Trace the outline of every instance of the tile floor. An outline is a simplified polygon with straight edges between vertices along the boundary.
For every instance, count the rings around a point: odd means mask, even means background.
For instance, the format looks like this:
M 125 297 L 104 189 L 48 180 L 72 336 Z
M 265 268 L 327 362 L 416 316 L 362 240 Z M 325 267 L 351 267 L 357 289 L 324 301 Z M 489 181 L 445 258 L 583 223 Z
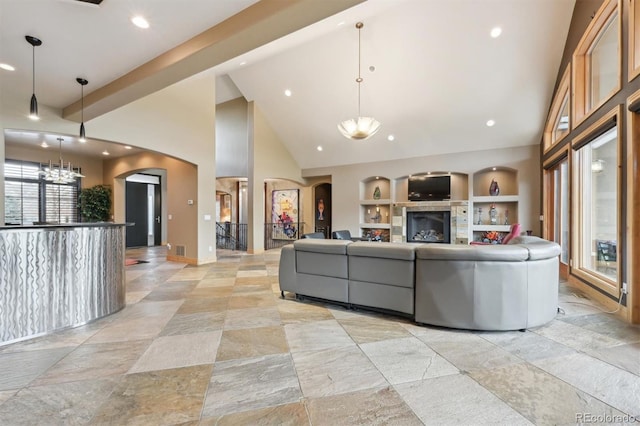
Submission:
M 600 311 L 583 295 L 562 285 L 560 306 L 564 311 L 549 325 L 524 332 L 469 332 L 414 325 L 406 319 L 363 311 L 350 311 L 336 305 L 279 298 L 277 273 L 279 253 L 278 249 L 259 256 L 220 251 L 218 263 L 196 267 L 164 261 L 164 249 L 129 250 L 127 254 L 150 262 L 127 267 L 128 306 L 118 313 L 85 326 L 63 331 L 46 337 L 0 347 L 0 425 L 309 425 L 404 425 L 629 423 L 640 420 L 640 327 L 628 325 Z

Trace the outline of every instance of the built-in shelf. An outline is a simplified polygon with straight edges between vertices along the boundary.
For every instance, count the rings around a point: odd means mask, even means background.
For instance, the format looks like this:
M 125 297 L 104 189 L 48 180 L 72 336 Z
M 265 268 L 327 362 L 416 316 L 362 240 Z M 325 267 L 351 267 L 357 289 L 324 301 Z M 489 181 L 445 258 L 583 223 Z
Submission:
M 391 200 L 389 199 L 367 199 L 363 200 L 360 200 L 360 204 L 363 205 L 382 205 L 387 204 L 385 205 L 391 204 Z
M 361 223 L 359 228 L 368 229 L 390 229 L 390 224 L 388 223 Z
M 519 195 L 507 195 L 503 196 L 497 195 L 499 196 L 474 196 L 473 199 L 474 203 L 496 203 L 515 202 L 519 202 Z
M 474 222 L 471 226 L 474 241 L 479 241 L 484 237 L 482 233 L 491 231 L 503 233 L 510 233 L 511 223 L 517 223 L 519 216 L 518 210 L 520 198 L 519 194 L 517 170 L 498 166 L 476 172 L 473 177 L 472 216 Z M 492 181 L 496 182 L 499 186 L 499 195 L 489 195 Z M 490 224 L 490 212 L 492 207 L 496 210 L 496 224 Z
M 362 238 L 374 233 L 383 241 L 389 241 L 390 237 L 391 203 L 392 205 L 391 183 L 390 179 L 380 176 L 373 176 L 360 181 L 360 201 L 359 226 Z M 378 196 L 381 198 L 373 198 Z
M 511 225 L 484 225 L 480 224 L 482 225 L 473 225 L 472 228 L 473 231 L 484 232 L 488 231 L 505 232 L 509 232 L 511 227 Z

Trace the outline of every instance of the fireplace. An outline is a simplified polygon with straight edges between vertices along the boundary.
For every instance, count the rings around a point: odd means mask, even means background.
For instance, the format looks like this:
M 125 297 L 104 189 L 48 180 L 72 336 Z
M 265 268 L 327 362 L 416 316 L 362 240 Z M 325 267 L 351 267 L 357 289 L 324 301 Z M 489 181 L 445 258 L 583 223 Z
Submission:
M 406 239 L 407 242 L 431 243 L 451 243 L 451 214 L 450 210 L 440 210 L 438 211 L 407 211 L 407 219 L 406 224 L 407 228 Z

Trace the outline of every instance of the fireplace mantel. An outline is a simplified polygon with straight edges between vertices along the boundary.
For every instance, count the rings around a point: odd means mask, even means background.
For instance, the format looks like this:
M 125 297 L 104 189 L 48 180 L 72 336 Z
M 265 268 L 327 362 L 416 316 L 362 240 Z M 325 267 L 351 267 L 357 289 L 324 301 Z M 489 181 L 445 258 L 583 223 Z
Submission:
M 407 242 L 407 212 L 450 211 L 450 244 L 468 244 L 469 240 L 469 202 L 465 200 L 460 200 L 450 201 L 445 201 L 396 202 L 393 206 L 393 212 L 391 228 L 391 242 Z

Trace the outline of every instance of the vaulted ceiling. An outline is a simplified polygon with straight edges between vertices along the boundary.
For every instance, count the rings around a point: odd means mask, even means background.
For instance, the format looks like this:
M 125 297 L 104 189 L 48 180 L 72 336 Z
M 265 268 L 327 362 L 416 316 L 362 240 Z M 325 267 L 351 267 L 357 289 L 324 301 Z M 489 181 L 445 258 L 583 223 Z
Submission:
M 74 78 L 83 76 L 90 81 L 85 90 L 85 122 L 127 102 L 202 71 L 218 75 L 218 103 L 241 95 L 257 104 L 302 169 L 466 151 L 539 144 L 573 10 L 574 0 L 351 0 L 293 0 L 289 1 L 251 0 L 105 0 L 98 7 L 71 0 L 0 0 L 0 62 L 14 65 L 16 72 L 0 71 L 2 113 L 25 109 L 31 93 L 31 47 L 23 38 L 28 34 L 41 38 L 44 44 L 36 50 L 36 93 L 41 104 L 60 109 L 66 118 L 77 120 L 80 89 Z M 358 33 L 354 26 L 357 21 L 365 22 L 362 31 L 362 115 L 372 115 L 382 123 L 380 132 L 367 141 L 350 141 L 337 131 L 339 121 L 357 116 Z M 190 55 L 179 56 L 178 46 L 188 47 L 190 39 L 208 30 Z M 152 25 L 145 31 L 128 22 L 133 14 L 144 14 Z M 492 38 L 489 31 L 496 26 L 502 29 L 500 37 Z M 5 137 L 8 143 L 16 143 L 18 138 Z

